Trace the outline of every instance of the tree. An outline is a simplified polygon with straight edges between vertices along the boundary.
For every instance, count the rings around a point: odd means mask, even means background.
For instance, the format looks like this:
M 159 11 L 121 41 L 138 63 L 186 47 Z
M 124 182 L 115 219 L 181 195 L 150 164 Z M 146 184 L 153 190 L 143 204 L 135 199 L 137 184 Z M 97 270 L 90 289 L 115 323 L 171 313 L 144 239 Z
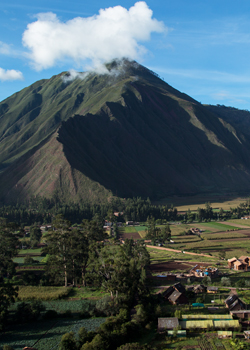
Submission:
M 150 257 L 145 247 L 142 243 L 136 243 L 132 240 L 125 240 L 125 243 L 118 250 L 113 246 L 96 245 L 95 250 L 91 252 L 91 263 L 90 268 L 93 274 L 99 278 L 99 282 L 110 294 L 112 298 L 117 297 L 120 293 L 125 294 L 128 299 L 131 300 L 137 295 L 139 296 L 147 292 L 145 267 L 150 264 Z
M 210 284 L 211 283 L 211 279 L 210 276 L 206 276 L 202 279 L 202 283 L 206 286 Z
M 70 229 L 69 231 L 70 223 L 68 220 L 64 219 L 61 214 L 55 217 L 52 223 L 53 227 L 53 231 L 48 232 L 45 237 L 47 245 L 47 247 L 43 250 L 50 255 L 47 262 L 47 267 L 51 274 L 54 274 L 54 276 L 58 276 L 64 277 L 64 285 L 67 286 L 68 280 L 68 275 L 71 255 L 70 254 Z
M 42 233 L 40 227 L 36 226 L 31 226 L 30 229 L 30 238 L 31 244 L 32 246 L 36 246 L 39 243 L 42 236 Z
M 70 333 L 66 333 L 63 335 L 59 344 L 59 350 L 77 350 L 77 344 L 75 339 L 74 332 L 68 332 Z
M 15 234 L 15 230 L 18 228 L 14 224 L 8 223 L 6 219 L 0 218 L 0 273 L 0 327 L 3 327 L 7 312 L 9 307 L 15 300 L 18 294 L 18 288 L 13 286 L 8 283 L 8 280 L 14 276 L 15 272 L 15 265 L 13 262 L 13 257 L 17 255 L 18 238 Z

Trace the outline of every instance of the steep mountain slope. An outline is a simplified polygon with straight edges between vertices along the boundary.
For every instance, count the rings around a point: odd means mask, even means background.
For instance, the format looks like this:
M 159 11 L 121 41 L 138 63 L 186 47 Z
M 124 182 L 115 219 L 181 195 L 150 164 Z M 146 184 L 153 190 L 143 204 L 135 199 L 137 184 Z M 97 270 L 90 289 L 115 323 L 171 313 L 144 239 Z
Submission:
M 206 108 L 214 113 L 224 120 L 229 123 L 238 130 L 248 135 L 250 135 L 250 112 L 247 110 L 240 110 L 236 108 L 231 107 L 227 107 L 223 105 L 205 105 Z
M 56 193 L 67 201 L 80 199 L 94 202 L 107 200 L 112 194 L 124 197 L 131 196 L 147 196 L 154 198 L 176 194 L 182 195 L 187 194 L 235 191 L 246 191 L 250 189 L 250 160 L 249 149 L 250 143 L 247 137 L 215 113 L 186 95 L 179 92 L 161 80 L 152 72 L 134 62 L 124 61 L 120 63 L 114 62 L 108 66 L 110 74 L 100 75 L 93 73 L 72 79 L 67 72 L 36 83 L 0 103 L 0 159 L 2 172 L 0 176 L 0 198 L 5 202 L 24 199 L 35 193 L 48 197 Z

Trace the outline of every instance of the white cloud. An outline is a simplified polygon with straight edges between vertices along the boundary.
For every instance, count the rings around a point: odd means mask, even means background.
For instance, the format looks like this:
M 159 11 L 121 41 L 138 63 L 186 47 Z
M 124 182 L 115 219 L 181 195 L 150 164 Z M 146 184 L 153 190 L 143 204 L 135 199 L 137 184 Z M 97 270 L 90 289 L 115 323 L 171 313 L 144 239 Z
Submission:
M 80 66 L 86 63 L 86 61 L 91 61 L 92 65 L 97 66 L 101 63 L 117 58 L 126 57 L 132 59 L 139 59 L 146 53 L 146 48 L 138 43 L 150 40 L 150 36 L 152 32 L 163 32 L 167 30 L 163 23 L 152 18 L 153 13 L 144 1 L 139 1 L 128 10 L 121 6 L 112 7 L 100 10 L 98 15 L 90 17 L 77 17 L 64 23 L 60 21 L 54 13 L 43 13 L 37 15 L 37 21 L 29 24 L 23 35 L 23 45 L 30 50 L 28 55 L 32 62 L 33 67 L 38 71 L 44 69 L 55 66 L 59 62 L 67 59 L 71 59 Z
M 9 55 L 11 51 L 10 46 L 7 44 L 1 41 L 0 42 L 0 54 Z
M 23 76 L 22 72 L 15 70 L 5 70 L 2 68 L 0 68 L 0 81 L 17 80 L 23 80 Z

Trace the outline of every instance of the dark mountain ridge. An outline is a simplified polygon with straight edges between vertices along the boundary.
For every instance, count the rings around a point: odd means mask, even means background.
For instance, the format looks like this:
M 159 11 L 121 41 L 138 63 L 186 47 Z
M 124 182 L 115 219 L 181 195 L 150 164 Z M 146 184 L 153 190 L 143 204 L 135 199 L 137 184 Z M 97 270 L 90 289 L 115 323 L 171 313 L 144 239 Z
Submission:
M 56 192 L 66 201 L 85 200 L 95 202 L 106 201 L 112 194 L 123 197 L 140 196 L 154 198 L 165 197 L 169 195 L 190 195 L 200 193 L 250 191 L 250 170 L 249 137 L 215 110 L 202 105 L 190 97 L 174 89 L 148 69 L 136 63 L 125 61 L 106 65 L 111 73 L 102 75 L 93 73 L 72 80 L 68 73 L 63 73 L 50 79 L 37 82 L 0 103 L 0 164 L 2 171 L 0 178 L 0 197 L 3 202 L 26 199 L 32 195 L 51 196 Z

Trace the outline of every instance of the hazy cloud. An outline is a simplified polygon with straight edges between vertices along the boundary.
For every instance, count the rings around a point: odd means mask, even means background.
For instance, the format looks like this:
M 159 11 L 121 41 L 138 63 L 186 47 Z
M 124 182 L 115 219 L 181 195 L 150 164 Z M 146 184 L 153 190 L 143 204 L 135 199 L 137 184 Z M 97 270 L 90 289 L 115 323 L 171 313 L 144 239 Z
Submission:
M 23 80 L 23 76 L 22 72 L 15 70 L 6 70 L 2 68 L 0 68 L 0 81 L 17 80 Z
M 163 32 L 167 30 L 163 23 L 152 18 L 153 13 L 144 1 L 139 1 L 128 10 L 121 6 L 112 7 L 100 10 L 98 15 L 84 18 L 80 17 L 74 18 L 66 22 L 61 22 L 55 14 L 50 12 L 37 15 L 37 21 L 29 24 L 23 35 L 23 45 L 30 50 L 28 55 L 32 62 L 33 67 L 37 70 L 40 70 L 52 67 L 59 62 L 64 60 L 71 59 L 80 66 L 90 61 L 92 66 L 97 66 L 101 63 L 117 58 L 126 57 L 132 59 L 138 59 L 144 55 L 146 51 L 145 47 L 138 43 L 150 40 L 150 36 L 152 32 Z
M 11 51 L 10 46 L 7 44 L 1 41 L 0 42 L 0 54 L 9 55 Z
M 225 72 L 208 70 L 186 69 L 174 69 L 158 67 L 149 67 L 153 70 L 159 73 L 160 73 L 172 76 L 177 76 L 185 78 L 214 81 L 225 83 L 249 83 L 250 81 L 250 75 L 246 74 L 236 74 Z

